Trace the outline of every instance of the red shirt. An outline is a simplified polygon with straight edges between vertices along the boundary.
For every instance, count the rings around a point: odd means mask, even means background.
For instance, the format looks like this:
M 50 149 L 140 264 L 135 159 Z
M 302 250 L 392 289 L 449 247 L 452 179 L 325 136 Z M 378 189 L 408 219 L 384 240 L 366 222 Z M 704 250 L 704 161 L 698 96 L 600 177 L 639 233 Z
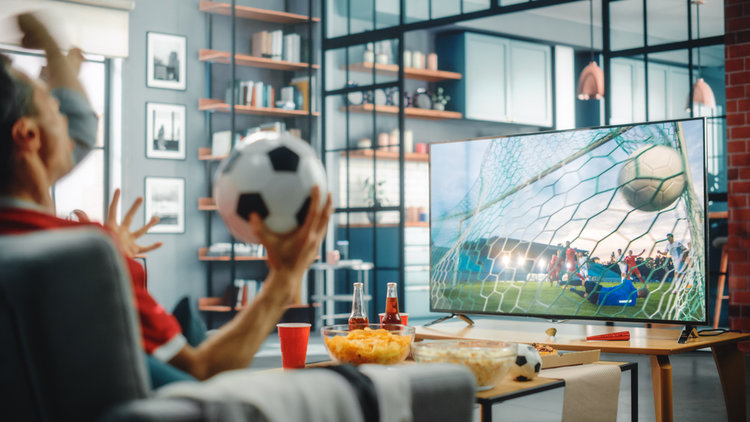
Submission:
M 576 260 L 575 257 L 576 253 L 575 249 L 571 248 L 567 248 L 566 251 L 566 261 L 574 268 L 576 264 Z
M 632 268 L 636 267 L 636 256 L 626 256 L 624 259 L 628 267 L 628 268 Z
M 152 298 L 145 287 L 145 275 L 142 267 L 137 261 L 122 255 L 127 264 L 139 319 L 143 347 L 146 352 L 161 360 L 166 361 L 170 360 L 186 343 L 177 320 Z M 51 215 L 29 209 L 15 208 L 0 208 L 0 235 L 6 235 L 21 234 L 39 230 L 49 230 L 80 227 L 93 227 L 101 230 L 109 235 L 110 234 L 102 225 L 95 223 L 83 223 L 60 219 Z

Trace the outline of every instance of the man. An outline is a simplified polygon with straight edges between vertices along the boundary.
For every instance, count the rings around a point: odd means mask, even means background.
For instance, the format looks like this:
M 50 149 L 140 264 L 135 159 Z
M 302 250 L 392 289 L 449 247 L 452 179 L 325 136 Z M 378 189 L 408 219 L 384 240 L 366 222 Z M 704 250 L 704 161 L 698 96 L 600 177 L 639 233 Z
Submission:
M 73 168 L 75 143 L 69 134 L 68 120 L 60 111 L 66 96 L 75 96 L 79 111 L 86 109 L 80 104 L 86 102 L 70 64 L 45 28 L 32 15 L 21 15 L 18 23 L 24 33 L 24 47 L 44 49 L 48 59 L 49 86 L 12 69 L 6 61 L 0 64 L 0 178 L 0 234 L 15 234 L 72 227 L 98 227 L 114 238 L 124 257 L 130 274 L 141 330 L 143 347 L 147 353 L 199 379 L 206 379 L 222 371 L 247 367 L 258 349 L 299 289 L 303 275 L 315 259 L 331 213 L 331 198 L 329 194 L 324 211 L 318 211 L 321 199 L 319 189 L 313 188 L 310 210 L 301 228 L 288 235 L 281 236 L 269 232 L 256 214 L 250 216 L 250 222 L 267 250 L 269 272 L 262 290 L 251 304 L 238 313 L 235 318 L 198 346 L 192 347 L 188 345 L 175 318 L 164 310 L 149 294 L 145 287 L 143 269 L 131 258 L 136 254 L 152 249 L 159 244 L 142 247 L 135 241 L 158 221 L 153 220 L 139 230 L 131 231 L 129 227 L 133 217 L 142 200 L 137 200 L 118 225 L 114 219 L 119 194 L 118 190 L 110 207 L 105 227 L 87 222 L 73 222 L 56 218 L 50 188 Z M 50 88 L 63 88 L 64 94 L 59 101 L 50 94 Z M 76 118 L 76 112 L 67 116 Z
M 626 256 L 624 260 L 627 266 L 627 279 L 634 275 L 638 277 L 642 283 L 646 284 L 646 283 L 641 274 L 638 268 L 638 264 L 636 262 L 636 258 L 640 256 L 645 252 L 645 248 L 642 252 L 637 255 L 633 255 L 633 251 L 631 250 L 628 251 L 628 256 Z
M 624 280 L 619 284 L 609 287 L 603 287 L 599 282 L 591 281 L 584 281 L 584 292 L 574 287 L 571 288 L 570 291 L 586 299 L 594 305 L 613 306 L 635 306 L 637 298 L 645 298 L 649 292 L 645 284 L 641 289 L 637 289 L 629 278 Z
M 687 250 L 681 242 L 675 242 L 672 232 L 667 235 L 667 245 L 664 251 L 655 251 L 662 256 L 671 256 L 673 263 L 673 282 L 681 282 L 683 274 L 683 267 L 684 259 L 687 253 Z
M 551 257 L 547 267 L 547 278 L 549 279 L 551 286 L 553 286 L 557 277 L 556 270 L 558 255 L 557 250 Z
M 618 247 L 617 252 L 617 263 L 621 276 L 621 282 L 625 280 L 627 277 L 627 265 L 624 261 L 624 255 L 621 248 L 620 250 Z

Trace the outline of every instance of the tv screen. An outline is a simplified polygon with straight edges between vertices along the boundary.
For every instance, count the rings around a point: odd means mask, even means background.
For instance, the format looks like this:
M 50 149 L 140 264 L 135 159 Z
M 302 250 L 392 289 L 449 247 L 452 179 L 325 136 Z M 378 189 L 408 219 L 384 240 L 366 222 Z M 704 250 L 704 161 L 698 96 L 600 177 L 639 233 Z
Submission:
M 432 144 L 430 150 L 430 309 L 435 312 L 537 316 L 552 319 L 594 319 L 687 323 L 706 323 L 706 179 L 704 161 L 704 119 L 687 120 L 562 131 Z

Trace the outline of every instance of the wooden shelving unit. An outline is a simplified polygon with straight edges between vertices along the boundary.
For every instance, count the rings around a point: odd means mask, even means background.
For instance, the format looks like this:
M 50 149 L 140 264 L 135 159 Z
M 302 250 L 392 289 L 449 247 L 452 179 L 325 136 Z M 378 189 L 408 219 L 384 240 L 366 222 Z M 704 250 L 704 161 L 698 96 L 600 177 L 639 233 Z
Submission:
M 462 79 L 462 74 L 454 72 L 438 70 L 418 69 L 416 68 L 404 67 L 404 75 L 406 79 L 421 80 L 429 82 L 437 82 L 447 80 L 458 80 Z M 383 75 L 397 77 L 400 66 L 393 64 L 382 64 L 367 62 L 361 63 L 354 63 L 349 65 L 349 70 L 359 72 L 372 73 L 374 66 L 375 73 Z
M 278 11 L 270 10 L 238 5 L 235 5 L 235 15 L 240 18 L 268 22 L 283 24 L 301 24 L 309 21 L 316 22 L 321 20 L 316 17 L 310 17 L 303 15 Z M 203 12 L 230 16 L 232 12 L 231 3 L 227 3 L 211 1 L 200 1 L 199 10 Z
M 198 210 L 203 211 L 216 211 L 219 209 L 218 208 L 214 200 L 214 198 L 208 197 L 203 197 L 198 199 Z
M 199 297 L 198 307 L 200 311 L 209 312 L 228 312 L 232 311 L 231 306 L 224 304 L 224 299 L 220 297 Z M 286 306 L 286 309 L 306 308 L 310 306 L 315 307 L 319 307 L 320 303 L 313 303 L 312 305 L 292 304 Z M 244 306 L 235 306 L 234 311 L 240 311 Z
M 199 160 L 204 161 L 218 161 L 222 160 L 228 156 L 226 155 L 216 155 L 216 156 L 211 154 L 211 148 L 200 147 L 199 150 L 198 156 Z
M 397 152 L 377 150 L 376 151 L 370 150 L 354 150 L 349 152 L 349 158 L 355 158 L 372 159 L 374 154 L 378 160 L 392 160 L 396 161 L 399 160 L 399 153 Z M 411 153 L 405 153 L 404 157 L 405 161 L 420 162 L 429 162 L 429 154 L 417 153 Z M 342 151 L 340 155 L 344 156 L 346 155 L 346 151 Z
M 208 255 L 208 247 L 199 248 L 198 256 L 200 261 L 228 262 L 232 261 L 231 257 L 227 255 L 217 256 Z M 266 261 L 268 257 L 235 256 L 233 261 Z
M 305 71 L 308 67 L 308 63 L 298 63 L 272 59 L 237 53 L 235 56 L 235 63 L 240 66 L 262 68 L 286 71 Z M 205 62 L 231 64 L 231 52 L 208 49 L 199 49 L 199 60 Z M 314 69 L 318 69 L 319 65 L 314 64 L 310 67 Z
M 406 118 L 411 118 L 429 120 L 462 119 L 462 113 L 451 111 L 443 111 L 428 109 L 422 109 L 414 107 L 407 107 L 404 111 Z M 369 104 L 364 104 L 360 105 L 349 106 L 349 111 L 359 113 L 372 113 L 374 109 L 375 113 L 397 115 L 399 111 L 399 107 L 397 106 L 377 105 Z M 347 107 L 341 107 L 341 111 L 345 111 Z
M 272 107 L 257 107 L 242 105 L 235 105 L 235 111 L 239 114 L 272 116 L 277 117 L 304 117 L 309 115 L 308 111 L 304 110 L 288 110 Z M 202 98 L 204 99 L 199 99 L 199 105 L 198 107 L 200 111 L 219 112 L 231 113 L 231 106 L 222 100 Z M 319 116 L 319 112 L 313 112 L 313 116 Z

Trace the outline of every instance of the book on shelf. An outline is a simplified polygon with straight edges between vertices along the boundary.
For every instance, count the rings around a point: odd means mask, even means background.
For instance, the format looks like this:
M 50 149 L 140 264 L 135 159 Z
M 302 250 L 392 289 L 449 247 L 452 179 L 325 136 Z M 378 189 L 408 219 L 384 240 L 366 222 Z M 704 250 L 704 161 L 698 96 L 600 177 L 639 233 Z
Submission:
M 302 76 L 300 77 L 296 77 L 291 80 L 291 85 L 295 86 L 301 94 L 302 100 L 302 104 L 301 109 L 298 104 L 297 108 L 302 110 L 309 111 L 311 106 L 310 95 L 311 90 L 315 93 L 316 85 L 316 80 L 315 76 L 310 77 L 306 76 Z M 313 101 L 312 104 L 312 111 L 315 112 L 317 107 Z
M 228 82 L 225 97 L 225 102 L 230 105 L 234 100 L 234 104 L 262 108 L 273 108 L 278 107 L 288 110 L 307 110 L 309 106 L 309 82 L 306 76 L 305 77 L 294 78 L 289 86 L 285 86 L 280 89 L 280 100 L 276 102 L 276 88 L 269 84 L 259 81 L 244 81 L 238 80 L 233 84 Z M 313 76 L 312 83 L 312 89 L 315 90 L 315 79 Z M 313 102 L 313 111 L 315 111 L 316 106 Z
M 268 58 L 274 60 L 282 60 L 295 63 L 301 62 L 301 37 L 295 33 L 291 33 L 284 35 L 282 30 L 275 30 L 273 31 L 263 31 L 257 32 L 252 35 L 251 46 L 251 54 L 256 57 Z

